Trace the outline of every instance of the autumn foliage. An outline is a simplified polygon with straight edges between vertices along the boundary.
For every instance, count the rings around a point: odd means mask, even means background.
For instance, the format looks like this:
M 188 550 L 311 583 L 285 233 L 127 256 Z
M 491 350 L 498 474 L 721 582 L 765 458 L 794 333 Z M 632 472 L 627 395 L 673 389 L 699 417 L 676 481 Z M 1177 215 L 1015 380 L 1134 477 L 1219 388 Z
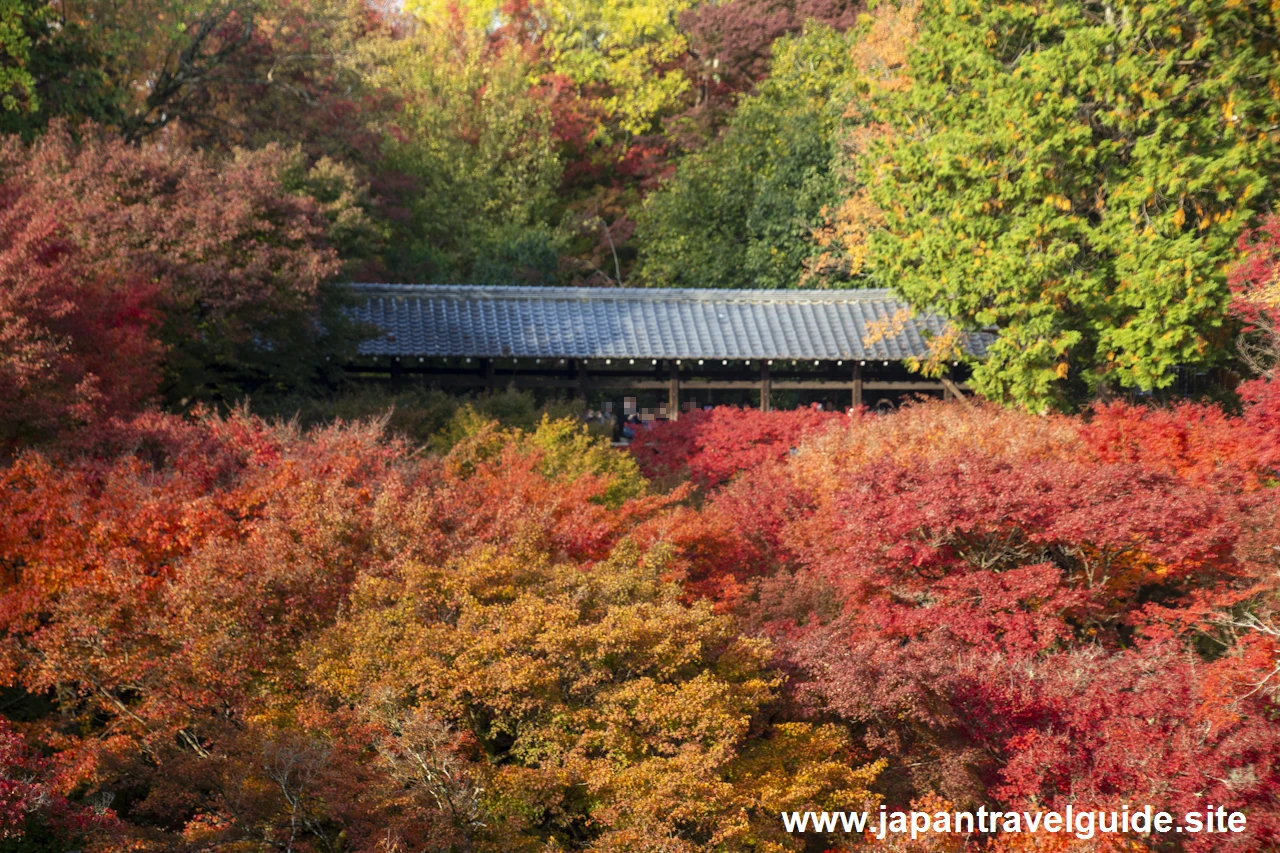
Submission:
M 26 452 L 4 469 L 0 534 L 2 668 L 9 719 L 0 744 L 13 768 L 0 790 L 9 837 L 74 839 L 88 849 L 234 851 L 256 838 L 297 850 L 636 850 L 788 850 L 807 842 L 780 829 L 778 812 L 942 799 L 958 808 L 1116 808 L 1133 802 L 1181 813 L 1212 802 L 1248 812 L 1247 835 L 1130 840 L 1152 848 L 1256 850 L 1279 839 L 1280 729 L 1275 724 L 1275 451 L 1280 425 L 1263 393 L 1238 416 L 1197 404 L 1166 410 L 1112 404 L 1081 420 L 934 402 L 890 415 L 711 411 L 644 433 L 637 461 L 560 420 L 523 433 L 474 417 L 447 455 L 423 454 L 368 422 L 303 432 L 243 415 L 112 419 L 75 455 Z M 690 482 L 659 492 L 641 469 Z
M 117 280 L 82 268 L 76 261 L 77 251 L 60 226 L 59 218 L 45 204 L 10 184 L 0 189 L 0 420 L 0 445 L 9 451 L 18 443 L 79 423 L 92 423 L 104 417 L 131 411 L 156 392 L 161 347 L 154 333 L 158 320 L 155 287 L 132 272 Z
M 780 460 L 795 450 L 806 437 L 818 432 L 841 416 L 813 408 L 763 413 L 758 410 L 721 406 L 708 411 L 694 410 L 673 421 L 656 421 L 651 430 L 643 432 L 630 448 L 647 476 L 658 477 L 683 473 L 703 486 L 721 485 L 737 473 L 767 462 Z
M 1088 802 L 1100 808 L 1151 802 L 1179 814 L 1207 801 L 1240 803 L 1257 835 L 1240 850 L 1274 837 L 1278 827 L 1267 805 L 1276 784 L 1280 747 L 1274 722 L 1274 565 L 1276 421 L 1271 384 L 1257 383 L 1242 416 L 1191 403 L 1164 410 L 1117 404 L 1098 409 L 1088 419 L 1027 417 L 989 408 L 925 405 L 889 417 L 855 416 L 803 443 L 786 460 L 747 466 L 707 497 L 701 512 L 707 530 L 723 530 L 720 548 L 686 537 L 686 575 L 776 642 L 795 673 L 790 689 L 811 712 L 844 720 L 870 752 L 889 759 L 879 788 L 894 803 L 937 792 L 954 804 L 1042 807 Z M 696 425 L 656 433 L 645 453 L 677 459 L 700 441 Z M 1225 841 L 1173 839 L 1187 849 L 1221 849 Z
M 1263 4 L 863 3 L 858 0 L 478 0 L 0 3 L 0 669 L 0 853 L 534 853 L 782 853 L 788 851 L 1243 853 L 1280 849 L 1280 225 L 1275 13 Z M 331 287 L 345 275 L 400 281 L 724 287 L 892 286 L 911 303 L 996 336 L 969 376 L 991 401 L 909 403 L 891 414 L 718 408 L 651 425 L 622 452 L 568 418 L 509 426 L 490 418 L 519 394 L 306 428 L 253 415 L 243 396 L 333 389 L 351 339 Z M 878 808 L 1242 810 L 1247 832 L 1074 839 L 955 834 L 913 841 L 785 832 L 780 811 Z M 1228 403 L 1154 401 L 1196 382 Z
M 133 147 L 87 124 L 76 132 L 58 125 L 30 147 L 12 137 L 0 143 L 0 402 L 0 441 L 8 452 L 19 442 L 134 411 L 164 392 L 173 399 L 216 395 L 222 385 L 270 370 L 284 380 L 283 362 L 292 345 L 314 346 L 323 286 L 341 269 L 329 240 L 331 224 L 318 201 L 283 185 L 297 158 L 280 146 L 238 153 L 227 163 L 202 155 L 175 140 L 166 146 Z
M 780 808 L 872 800 L 868 790 L 878 766 L 862 758 L 842 727 L 777 717 L 785 679 L 771 667 L 769 642 L 744 634 L 709 602 L 688 602 L 667 575 L 667 549 L 659 542 L 637 545 L 628 532 L 670 511 L 681 495 L 649 495 L 634 463 L 564 423 L 548 423 L 529 436 L 484 425 L 443 458 L 417 458 L 375 426 L 337 427 L 307 435 L 242 416 L 185 420 L 157 415 L 104 427 L 94 451 L 72 462 L 28 453 L 5 471 L 3 665 L 6 681 L 31 703 L 52 702 L 61 712 L 26 724 L 25 736 L 53 750 L 60 795 L 105 802 L 118 821 L 92 829 L 101 843 L 230 850 L 247 838 L 294 839 L 295 849 L 376 849 L 389 838 L 409 849 L 541 849 L 545 843 L 628 851 L 641 838 L 668 837 L 676 850 L 788 843 L 774 816 Z

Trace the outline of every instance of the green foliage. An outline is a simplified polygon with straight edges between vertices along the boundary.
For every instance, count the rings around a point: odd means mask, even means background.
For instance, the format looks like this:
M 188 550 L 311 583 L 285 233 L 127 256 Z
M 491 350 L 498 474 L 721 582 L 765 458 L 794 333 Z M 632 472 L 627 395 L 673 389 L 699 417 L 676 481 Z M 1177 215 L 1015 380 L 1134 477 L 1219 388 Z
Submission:
M 93 48 L 90 32 L 76 23 L 56 19 L 48 5 L 17 0 L 0 0 L 0 134 L 18 134 L 29 142 L 55 118 L 64 119 L 76 126 L 85 121 L 112 123 L 121 117 L 122 92 L 107 78 L 101 53 Z
M 35 92 L 35 81 L 26 67 L 30 58 L 32 40 L 28 30 L 28 22 L 33 16 L 33 10 L 22 0 L 0 0 L 0 114 L 14 112 L 31 112 L 39 108 L 39 101 Z
M 552 285 L 560 283 L 560 259 L 569 236 L 566 232 L 545 222 L 520 223 L 506 222 L 488 229 L 477 237 L 470 276 L 463 274 L 460 278 L 479 284 Z
M 549 478 L 572 480 L 584 475 L 589 475 L 608 478 L 609 484 L 601 497 L 601 502 L 614 508 L 645 492 L 646 483 L 635 457 L 615 450 L 607 440 L 591 436 L 586 426 L 567 418 L 552 420 L 549 415 L 544 415 L 542 421 L 530 437 L 530 444 L 543 452 L 542 473 Z
M 682 13 L 696 5 L 695 0 L 547 0 L 536 5 L 537 35 L 545 52 L 546 71 L 569 78 L 578 88 L 600 93 L 602 111 L 599 132 L 627 137 L 657 132 L 660 118 L 675 111 L 690 82 L 677 66 L 688 50 L 686 37 L 677 24 Z M 460 4 L 449 0 L 409 0 L 406 10 L 440 29 L 458 22 L 473 32 L 487 32 L 499 24 L 512 24 L 512 10 L 523 6 L 489 0 Z
M 488 51 L 481 37 L 464 33 L 451 38 L 426 29 L 412 38 L 381 45 L 371 58 L 373 82 L 396 89 L 405 100 L 386 146 L 384 168 L 410 176 L 414 184 L 403 200 L 410 217 L 397 231 L 390 266 L 415 280 L 490 283 L 553 283 L 557 268 L 556 234 L 547 226 L 561 170 L 552 139 L 549 110 L 532 94 L 529 66 L 513 51 L 498 56 Z
M 877 276 L 921 308 L 937 309 L 972 327 L 999 325 L 999 340 L 975 371 L 974 384 L 987 397 L 1036 408 L 1067 406 L 1108 388 L 1157 389 L 1171 384 L 1178 365 L 1211 363 L 1225 351 L 1226 268 L 1240 230 L 1273 198 L 1280 110 L 1275 14 L 1262 4 L 1233 2 L 1151 3 L 1019 2 L 999 5 L 931 0 L 923 7 L 920 39 L 910 60 L 913 84 L 882 99 L 874 112 L 893 129 L 862 162 L 862 176 L 887 225 L 872 241 Z
M 430 438 L 429 447 L 443 455 L 448 455 L 456 469 L 471 471 L 479 462 L 493 462 L 507 448 L 516 448 L 518 452 L 534 454 L 538 460 L 537 469 L 541 476 L 558 483 L 576 483 L 585 477 L 596 478 L 604 484 L 599 494 L 589 500 L 610 508 L 619 508 L 628 500 L 643 495 L 647 490 L 647 483 L 634 456 L 616 451 L 607 437 L 592 435 L 588 426 L 572 415 L 555 417 L 545 409 L 535 428 L 505 427 L 500 419 L 467 402 L 456 410 L 446 426 Z M 508 390 L 505 402 L 517 404 L 528 399 L 528 395 Z M 481 403 L 489 402 L 489 412 L 502 412 L 501 399 L 487 401 L 481 397 Z M 507 423 L 525 418 L 508 414 Z
M 609 92 L 603 104 L 623 134 L 638 135 L 655 131 L 658 119 L 674 109 L 690 83 L 678 69 L 671 68 L 686 52 L 686 39 L 676 26 L 681 13 L 695 5 L 694 0 L 556 0 L 545 5 L 551 24 L 547 37 L 553 72 L 565 75 L 582 87 L 602 87 Z
M 123 93 L 108 79 L 102 54 L 93 47 L 91 32 L 77 23 L 58 19 L 48 4 L 26 0 L 0 0 L 0 134 L 19 134 L 28 142 L 45 128 L 51 119 L 62 118 L 75 125 L 88 121 L 107 123 L 119 120 Z
M 361 181 L 352 165 L 324 156 L 312 163 L 299 146 L 294 146 L 281 170 L 280 179 L 282 187 L 291 193 L 308 196 L 318 203 L 329 222 L 328 243 L 348 262 L 370 258 L 385 247 L 389 229 L 386 223 L 375 219 L 371 213 L 372 203 L 368 186 Z
M 466 403 L 457 407 L 442 428 L 430 437 L 429 446 L 438 453 L 445 454 L 460 444 L 483 434 L 494 432 L 499 425 L 496 419 L 486 417 L 473 404 Z
M 472 403 L 478 411 L 486 417 L 497 421 L 504 426 L 532 432 L 546 417 L 556 420 L 566 418 L 580 411 L 580 406 L 570 401 L 556 400 L 540 403 L 530 392 L 508 389 L 479 396 Z
M 786 288 L 805 283 L 807 262 L 821 252 L 813 233 L 822 223 L 825 210 L 839 201 L 837 129 L 851 70 L 848 38 L 825 26 L 811 26 L 802 36 L 776 41 L 772 75 L 738 107 L 723 137 L 681 161 L 671 181 L 648 198 L 640 213 L 638 226 L 642 244 L 636 279 L 655 286 Z
M 36 89 L 40 102 L 40 108 L 28 114 L 12 113 L 0 116 L 0 132 L 18 133 L 29 142 L 55 119 L 64 119 L 77 126 L 85 122 L 112 124 L 118 122 L 121 114 L 122 92 L 103 71 L 101 55 L 92 48 L 83 29 L 75 24 L 56 29 L 47 21 L 43 21 L 29 67 L 36 81 Z
M 545 417 L 557 422 L 575 415 L 581 409 L 575 403 L 555 400 L 540 403 L 530 392 L 508 389 L 468 398 L 436 388 L 417 387 L 395 392 L 383 386 L 363 385 L 327 396 L 307 395 L 265 395 L 251 399 L 251 409 L 256 415 L 297 421 L 304 429 L 340 421 L 348 424 L 362 419 L 385 418 L 388 430 L 417 444 L 427 445 L 440 452 L 446 452 L 461 440 L 474 434 L 483 426 L 495 421 L 504 428 L 534 431 Z

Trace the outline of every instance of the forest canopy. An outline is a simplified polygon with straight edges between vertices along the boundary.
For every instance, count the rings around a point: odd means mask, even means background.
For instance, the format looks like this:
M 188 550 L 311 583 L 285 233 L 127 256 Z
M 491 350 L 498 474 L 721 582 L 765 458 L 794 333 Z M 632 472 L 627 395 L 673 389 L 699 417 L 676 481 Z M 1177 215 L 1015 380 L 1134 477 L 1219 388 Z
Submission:
M 892 808 L 1115 810 L 1136 802 L 1179 815 L 1215 804 L 1247 815 L 1247 831 L 1234 834 L 1117 833 L 1076 849 L 1152 852 L 1266 849 L 1280 841 L 1276 549 L 1280 395 L 1272 381 L 1253 382 L 1240 416 L 1200 403 L 1163 410 L 1113 403 L 1082 419 L 935 401 L 887 415 L 714 409 L 662 424 L 621 452 L 572 421 L 545 419 L 530 429 L 507 428 L 471 409 L 459 410 L 448 442 L 427 453 L 371 421 L 304 430 L 245 414 L 149 415 L 113 422 L 72 452 L 28 452 L 0 471 L 0 656 L 5 714 L 0 719 L 0 845 L 24 853 L 63 851 L 553 851 L 935 851 L 1040 849 L 1035 836 L 932 835 L 920 840 L 784 830 L 783 811 Z
M 1280 849 L 1280 461 L 1280 36 L 1276 2 L 1032 0 L 408 0 L 0 0 L 0 853 L 858 853 L 1200 853 Z M 499 389 L 471 399 L 433 387 L 354 386 L 344 370 L 368 330 L 349 321 L 351 281 L 584 287 L 887 288 L 960 330 L 992 333 L 985 358 L 968 358 L 940 333 L 922 370 L 962 370 L 977 398 L 904 402 L 895 412 L 713 408 L 637 426 L 625 447 L 582 417 L 587 404 Z M 880 809 L 1239 811 L 1244 831 L 1204 834 L 1134 828 L 1098 839 L 946 832 L 919 839 L 786 829 L 782 813 Z
M 310 340 L 284 347 L 213 312 L 203 335 L 218 369 L 202 376 L 172 343 L 174 329 L 206 323 L 187 286 L 139 268 L 119 269 L 107 287 L 152 310 L 165 400 L 229 399 L 266 388 L 288 392 L 315 382 L 317 361 L 344 352 L 330 283 L 358 279 L 394 282 L 671 287 L 802 288 L 886 287 L 967 329 L 995 328 L 998 341 L 972 368 L 975 388 L 990 399 L 1038 410 L 1071 410 L 1118 393 L 1159 393 L 1193 374 L 1212 374 L 1212 391 L 1224 396 L 1249 369 L 1238 357 L 1237 337 L 1248 329 L 1234 310 L 1228 273 L 1274 204 L 1280 124 L 1276 12 L 1262 2 L 1154 3 L 1028 2 L 1000 5 L 909 0 L 863 4 L 839 0 L 447 0 L 381 6 L 369 0 L 152 1 L 115 4 L 7 0 L 0 10 L 0 132 L 10 135 L 2 174 L 6 195 L 21 194 L 55 145 L 74 160 L 80 147 L 126 145 L 140 168 L 161 158 L 201 164 L 202 180 L 215 185 L 253 161 L 275 159 L 282 204 L 317 207 L 329 223 L 321 232 L 279 231 L 278 212 L 228 186 L 217 193 L 240 208 L 240 227 L 280 234 L 279 252 L 256 265 L 258 277 L 292 277 L 284 246 L 335 256 L 301 276 L 310 293 Z M 109 219 L 182 203 L 169 186 L 147 179 L 118 200 L 105 183 L 74 190 Z M 53 226 L 73 266 L 121 247 L 83 244 L 73 216 Z M 0 251 L 21 251 L 14 233 Z

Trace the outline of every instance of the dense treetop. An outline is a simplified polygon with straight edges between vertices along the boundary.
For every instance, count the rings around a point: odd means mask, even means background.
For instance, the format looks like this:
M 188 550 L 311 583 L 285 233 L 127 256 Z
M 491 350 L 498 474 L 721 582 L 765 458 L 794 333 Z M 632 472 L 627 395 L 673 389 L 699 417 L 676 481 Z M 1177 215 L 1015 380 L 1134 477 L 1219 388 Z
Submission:
M 1064 401 L 1109 387 L 1153 389 L 1167 385 L 1178 365 L 1213 363 L 1222 351 L 1228 276 L 1235 240 L 1273 201 L 1279 154 L 1276 56 L 1280 46 L 1273 10 L 1260 4 L 933 4 L 925 2 L 919 12 L 920 34 L 909 59 L 913 84 L 883 97 L 871 114 L 891 128 L 864 152 L 860 175 L 885 223 L 870 236 L 875 268 L 915 304 L 934 305 L 974 325 L 999 324 L 1001 336 L 975 380 L 988 397 L 1033 405 Z
M 425 0 L 394 8 L 364 0 L 78 3 L 9 0 L 0 10 L 0 131 L 11 135 L 2 181 L 49 159 L 48 147 L 129 145 L 140 162 L 202 162 L 202 183 L 271 158 L 290 204 L 319 204 L 331 226 L 314 247 L 341 260 L 320 277 L 424 282 L 749 287 L 893 287 L 917 310 L 939 311 L 964 328 L 998 327 L 999 339 L 973 377 L 982 395 L 1037 410 L 1072 409 L 1121 392 L 1159 392 L 1191 374 L 1212 372 L 1211 386 L 1225 395 L 1242 375 L 1228 273 L 1275 200 L 1280 52 L 1274 9 L 1261 2 L 1102 4 L 1082 1 L 1003 4 L 887 0 L 867 5 L 841 0 Z M 257 359 L 226 327 L 205 337 L 225 368 L 220 375 L 167 383 L 170 403 L 315 380 L 275 349 L 279 378 L 247 366 Z M 177 202 L 170 186 L 144 182 L 120 200 L 101 182 L 75 189 L 109 221 Z M 236 229 L 280 214 L 245 197 Z M 281 255 L 254 275 L 288 279 L 293 261 Z M 317 316 L 335 305 L 322 288 L 307 309 Z M 949 339 L 934 342 L 939 359 L 961 357 Z M 170 305 L 161 327 L 193 322 Z M 337 334 L 321 345 L 332 358 L 342 349 Z M 72 244 L 86 233 L 59 223 Z M 315 360 L 315 346 L 290 352 Z M 240 188 L 219 190 L 230 205 Z M 169 374 L 185 371 L 165 354 Z
M 792 0 L 423 0 L 400 7 L 363 0 L 0 0 L 0 853 L 373 853 L 914 851 L 1200 853 L 1280 847 L 1280 540 L 1280 221 L 1275 216 L 1280 87 L 1275 4 L 1235 0 L 1148 3 Z M 341 366 L 364 331 L 344 322 L 343 280 L 598 286 L 890 287 L 963 328 L 997 327 L 990 358 L 971 367 L 982 400 L 909 404 L 893 414 L 718 409 L 656 424 L 621 451 L 570 417 L 577 408 L 505 391 L 467 402 L 435 390 L 342 392 Z M 1243 809 L 1243 835 L 1130 834 L 1078 844 L 1061 836 L 870 838 L 784 832 L 780 811 L 878 808 Z M 1218 402 L 1158 398 L 1197 372 Z M 922 370 L 959 356 L 942 334 Z
M 625 454 L 563 420 L 515 430 L 461 408 L 437 451 L 424 453 L 369 421 L 304 431 L 244 414 L 148 415 L 105 423 L 73 449 L 26 454 L 0 471 L 0 663 L 6 706 L 0 722 L 0 842 L 15 850 L 166 851 L 701 851 L 1042 849 L 1022 840 L 933 836 L 921 843 L 784 833 L 780 811 L 930 804 L 939 809 L 1116 808 L 1137 802 L 1180 814 L 1215 803 L 1248 813 L 1243 836 L 1122 835 L 1086 848 L 1137 851 L 1259 850 L 1280 840 L 1280 729 L 1275 725 L 1277 388 L 1257 381 L 1241 416 L 1196 403 L 1165 411 L 1114 403 L 1083 419 L 939 402 L 889 414 L 715 410 L 652 429 Z

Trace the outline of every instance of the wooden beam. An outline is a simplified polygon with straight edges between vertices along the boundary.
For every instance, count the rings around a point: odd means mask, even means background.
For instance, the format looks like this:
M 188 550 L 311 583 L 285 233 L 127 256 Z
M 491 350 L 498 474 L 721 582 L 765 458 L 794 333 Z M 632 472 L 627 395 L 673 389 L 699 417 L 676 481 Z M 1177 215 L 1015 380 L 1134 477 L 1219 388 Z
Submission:
M 508 384 L 514 384 L 517 388 L 540 389 L 566 389 L 577 392 L 581 387 L 581 382 L 576 379 L 541 376 L 514 376 Z
M 851 383 L 847 380 L 813 380 L 773 380 L 772 385 L 773 389 L 788 390 L 840 391 L 845 392 L 850 391 Z
M 669 402 L 673 401 L 672 392 L 678 395 L 681 389 L 759 391 L 763 395 L 767 387 L 771 397 L 771 390 L 850 391 L 851 381 L 834 379 L 775 379 L 762 368 L 759 379 L 729 380 L 680 378 L 675 364 L 670 365 L 668 379 L 656 379 L 651 372 L 643 378 L 620 375 L 587 375 L 586 366 L 579 361 L 570 367 L 570 374 L 532 373 L 498 377 L 486 366 L 471 372 L 439 372 L 403 366 L 392 360 L 386 367 L 355 368 L 350 371 L 357 375 L 389 377 L 395 383 L 411 375 L 422 381 L 442 387 L 477 388 L 513 385 L 518 388 L 571 390 L 583 395 L 589 390 L 666 390 Z M 918 391 L 941 392 L 962 397 L 970 389 L 967 383 L 957 383 L 948 379 L 937 381 L 864 381 L 860 381 L 862 390 L 903 392 Z
M 864 388 L 868 390 L 913 391 L 944 391 L 945 387 L 940 381 L 868 381 L 864 383 Z M 968 387 L 962 385 L 956 387 Z
M 761 388 L 761 382 L 757 380 L 750 380 L 684 379 L 681 383 L 683 388 L 694 389 L 723 390 L 757 390 Z
M 589 389 L 608 390 L 624 390 L 628 389 L 641 390 L 670 390 L 671 384 L 669 379 L 664 380 L 646 379 L 608 378 L 598 377 L 590 380 L 588 384 Z
M 943 377 L 940 381 L 949 393 L 956 399 L 968 406 L 972 405 L 964 393 L 961 387 L 951 379 Z

